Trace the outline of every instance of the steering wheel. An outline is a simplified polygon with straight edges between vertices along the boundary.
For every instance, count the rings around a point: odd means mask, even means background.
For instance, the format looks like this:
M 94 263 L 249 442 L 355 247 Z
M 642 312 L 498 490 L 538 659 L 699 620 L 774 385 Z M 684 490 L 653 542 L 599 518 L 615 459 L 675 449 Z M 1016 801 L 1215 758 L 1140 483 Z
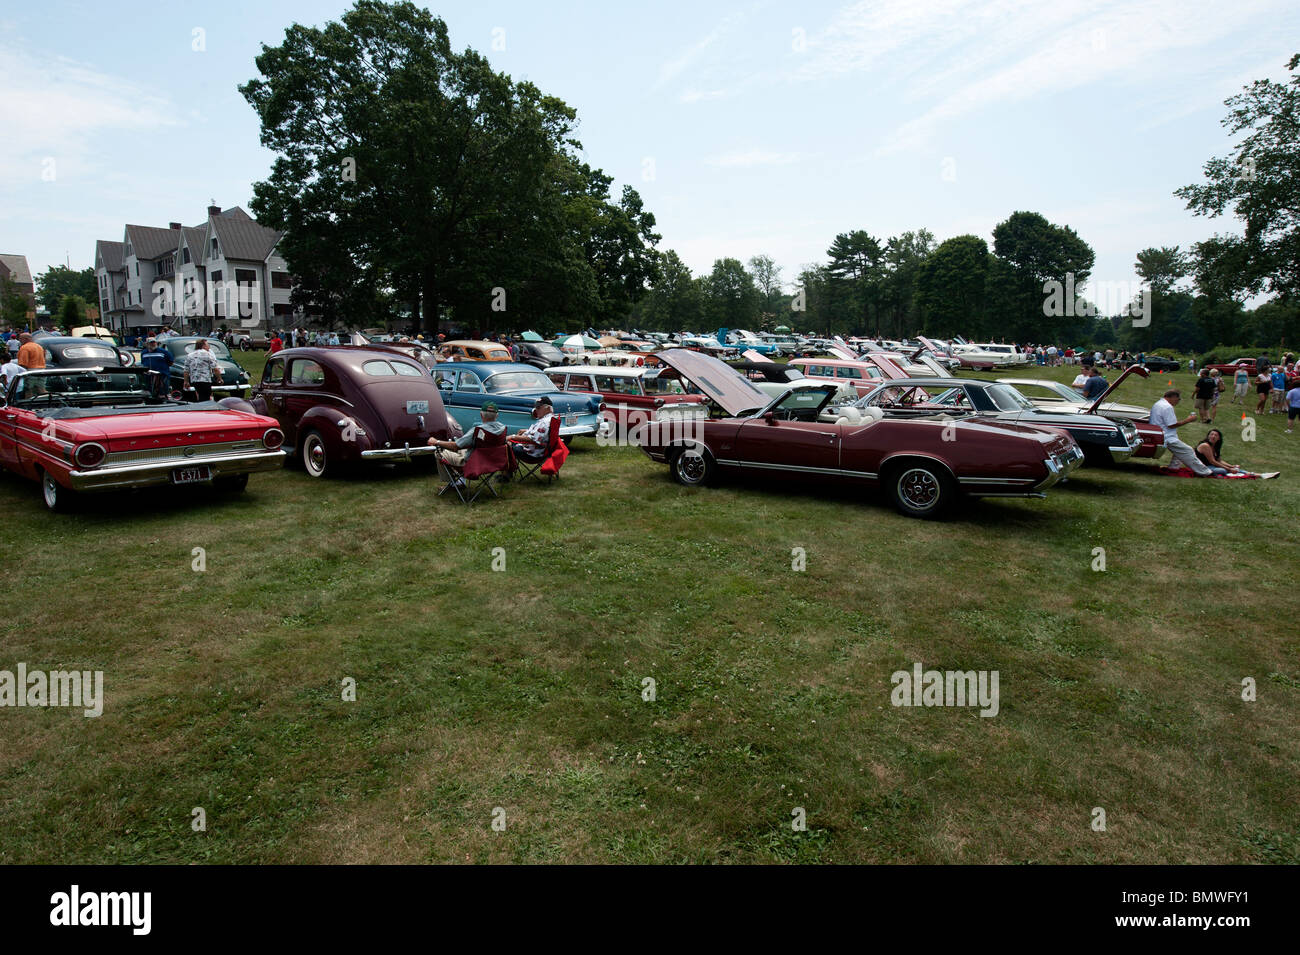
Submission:
M 25 401 L 34 402 L 42 398 L 52 400 L 56 399 L 60 402 L 62 407 L 72 407 L 71 403 L 59 393 L 46 391 L 30 397 Z

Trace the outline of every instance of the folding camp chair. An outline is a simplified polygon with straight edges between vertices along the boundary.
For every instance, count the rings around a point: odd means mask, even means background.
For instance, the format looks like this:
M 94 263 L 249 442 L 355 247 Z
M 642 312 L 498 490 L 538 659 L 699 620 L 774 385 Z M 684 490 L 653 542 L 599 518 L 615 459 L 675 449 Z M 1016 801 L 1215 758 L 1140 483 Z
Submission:
M 438 493 L 438 497 L 450 490 L 465 504 L 472 504 L 485 489 L 495 497 L 500 497 L 491 480 L 494 475 L 501 474 L 510 475 L 517 467 L 513 451 L 507 442 L 505 432 L 491 433 L 477 426 L 474 431 L 475 442 L 463 466 L 457 466 L 446 461 L 442 454 L 437 455 L 438 471 L 444 482 Z
M 552 416 L 548 432 L 547 446 L 544 450 L 534 454 L 517 447 L 516 452 L 519 468 L 519 480 L 531 477 L 539 481 L 545 476 L 548 483 L 555 478 L 568 455 L 568 449 L 560 437 L 560 428 L 561 416 L 557 414 Z

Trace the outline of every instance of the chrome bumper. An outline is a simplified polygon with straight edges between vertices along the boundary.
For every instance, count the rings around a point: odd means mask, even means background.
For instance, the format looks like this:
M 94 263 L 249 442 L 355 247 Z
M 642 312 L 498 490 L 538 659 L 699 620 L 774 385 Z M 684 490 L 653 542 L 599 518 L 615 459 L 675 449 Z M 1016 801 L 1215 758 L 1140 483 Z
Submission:
M 1044 491 L 1067 477 L 1071 473 L 1082 465 L 1084 460 L 1084 453 L 1077 445 L 1073 445 L 1067 451 L 1060 455 L 1054 455 L 1045 459 L 1044 463 L 1049 473 L 1047 478 L 1042 482 L 1034 487 L 1034 491 Z
M 579 425 L 567 426 L 561 425 L 559 434 L 563 437 L 586 437 L 607 436 L 613 432 L 613 423 L 602 417 L 597 425 Z
M 401 448 L 390 448 L 366 450 L 361 452 L 361 458 L 365 461 L 409 461 L 417 457 L 422 457 L 436 454 L 439 449 L 432 446 L 420 446 L 412 447 L 408 443 Z
M 80 492 L 92 492 L 171 484 L 172 471 L 189 468 L 207 466 L 213 479 L 279 469 L 287 457 L 285 450 L 277 450 L 243 454 L 229 454 L 136 465 L 108 466 L 84 471 L 74 470 L 69 473 L 69 483 L 73 490 Z

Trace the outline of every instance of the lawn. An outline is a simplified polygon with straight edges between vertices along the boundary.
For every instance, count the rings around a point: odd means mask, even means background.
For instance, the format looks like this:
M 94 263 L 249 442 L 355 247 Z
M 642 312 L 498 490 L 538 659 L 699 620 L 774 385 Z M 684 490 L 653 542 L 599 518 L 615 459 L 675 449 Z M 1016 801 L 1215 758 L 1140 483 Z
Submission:
M 140 494 L 97 498 L 69 517 L 46 514 L 35 485 L 4 475 L 2 669 L 103 669 L 106 703 L 98 720 L 67 709 L 0 709 L 0 863 L 633 862 L 1300 863 L 1300 658 L 1295 630 L 1297 442 L 1276 415 L 1259 418 L 1257 441 L 1245 444 L 1229 407 L 1225 458 L 1258 470 L 1282 470 L 1275 482 L 1159 478 L 1145 463 L 1081 472 L 1041 500 L 977 501 L 940 523 L 903 519 L 875 495 L 746 482 L 686 491 L 637 450 L 578 443 L 556 485 L 507 485 L 500 500 L 467 508 L 434 496 L 437 481 L 397 467 L 319 483 L 296 469 L 253 477 L 245 495 Z M 1000 672 L 1000 713 L 985 719 L 972 708 L 894 708 L 890 673 L 923 667 Z M 1121 400 L 1150 404 L 1172 376 L 1129 382 Z M 1257 699 L 1242 700 L 1242 679 L 1254 679 Z M 794 548 L 806 551 L 806 570 L 792 570 Z M 1106 831 L 1094 830 L 1094 808 L 1105 809 Z M 1191 375 L 1172 375 L 1190 397 Z

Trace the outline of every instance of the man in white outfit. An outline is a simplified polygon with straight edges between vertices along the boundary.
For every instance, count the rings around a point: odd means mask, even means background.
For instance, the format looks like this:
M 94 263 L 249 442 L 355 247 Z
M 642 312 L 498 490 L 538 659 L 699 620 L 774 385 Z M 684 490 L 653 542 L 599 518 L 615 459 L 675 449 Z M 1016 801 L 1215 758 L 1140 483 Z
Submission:
M 1163 397 L 1152 406 L 1149 423 L 1161 427 L 1165 444 L 1169 449 L 1174 459 L 1181 463 L 1199 477 L 1211 476 L 1212 472 L 1197 458 L 1193 448 L 1180 440 L 1176 429 L 1196 419 L 1196 413 L 1192 412 L 1184 419 L 1178 420 L 1174 409 L 1181 397 L 1180 391 L 1175 388 L 1165 392 Z

